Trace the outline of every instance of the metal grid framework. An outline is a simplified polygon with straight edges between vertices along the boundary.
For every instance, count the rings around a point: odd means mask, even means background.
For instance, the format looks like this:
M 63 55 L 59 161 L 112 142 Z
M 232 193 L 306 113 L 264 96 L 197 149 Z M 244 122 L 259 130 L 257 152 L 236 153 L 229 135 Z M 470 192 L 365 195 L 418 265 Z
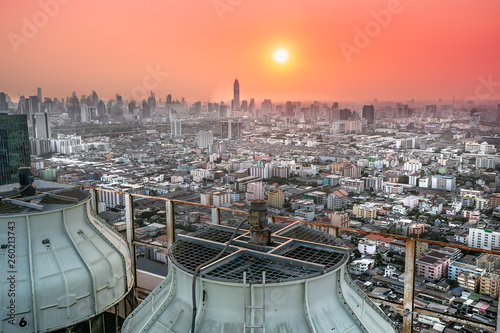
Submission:
M 301 266 L 273 260 L 263 257 L 258 257 L 243 253 L 232 260 L 208 272 L 205 276 L 225 281 L 242 281 L 243 272 L 246 272 L 247 283 L 261 283 L 262 276 L 262 272 L 266 271 L 266 282 L 280 282 L 286 280 L 309 277 L 319 272 Z
M 280 233 L 281 236 L 298 239 L 300 240 L 317 243 L 334 246 L 345 247 L 344 243 L 340 239 L 331 237 L 320 231 L 314 230 L 303 225 L 301 225 L 289 230 L 288 230 L 283 233 Z
M 299 260 L 312 262 L 318 264 L 323 265 L 329 268 L 334 267 L 343 261 L 343 259 L 347 259 L 347 255 L 343 253 L 334 252 L 312 248 L 301 245 L 297 245 L 287 250 L 280 255 L 290 258 Z
M 230 240 L 233 231 L 219 230 L 208 228 L 209 229 L 204 229 L 200 231 L 190 234 L 192 236 L 203 239 L 221 243 L 225 243 Z
M 266 271 L 268 283 L 287 281 L 313 277 L 323 272 L 338 268 L 343 263 L 347 260 L 347 249 L 342 242 L 336 240 L 332 237 L 309 228 L 302 229 L 302 225 L 297 224 L 293 225 L 276 224 L 273 229 L 282 230 L 271 234 L 271 244 L 267 246 L 260 246 L 249 243 L 249 232 L 241 229 L 237 238 L 231 245 L 232 249 L 238 249 L 240 252 L 229 257 L 227 252 L 225 259 L 221 259 L 200 273 L 206 278 L 223 281 L 240 282 L 245 271 L 249 283 L 261 283 L 262 271 Z M 223 226 L 210 226 L 209 228 L 192 233 L 178 241 L 173 245 L 170 255 L 171 259 L 184 270 L 193 273 L 196 267 L 216 257 L 235 231 L 234 228 Z M 291 238 L 279 234 L 297 234 L 302 238 Z M 331 244 L 320 244 L 317 240 Z M 288 230 L 282 228 L 292 228 Z
M 271 230 L 274 233 L 288 226 L 290 224 L 278 223 L 271 223 L 267 225 Z M 240 229 L 245 230 L 250 230 L 250 225 L 248 222 L 244 222 L 240 228 Z M 230 221 L 232 222 L 225 223 L 225 225 L 233 227 L 235 227 L 239 224 L 236 222 Z
M 3 215 L 7 215 L 19 213 L 24 212 L 32 212 L 36 210 L 32 209 L 14 204 L 9 201 L 0 201 L 0 214 Z
M 191 243 L 179 240 L 171 249 L 171 254 L 173 254 L 169 257 L 176 261 L 178 265 L 191 273 L 193 273 L 196 267 L 207 262 L 213 258 L 217 256 L 220 251 L 219 249 L 212 248 L 203 246 L 198 244 Z M 227 254 L 223 254 L 222 258 L 226 257 L 229 253 Z
M 54 195 L 55 194 L 59 196 L 63 196 L 71 198 L 77 199 L 80 201 L 87 199 L 89 197 L 89 193 L 87 191 L 83 191 L 76 189 L 67 189 L 69 190 L 59 191 L 54 191 Z

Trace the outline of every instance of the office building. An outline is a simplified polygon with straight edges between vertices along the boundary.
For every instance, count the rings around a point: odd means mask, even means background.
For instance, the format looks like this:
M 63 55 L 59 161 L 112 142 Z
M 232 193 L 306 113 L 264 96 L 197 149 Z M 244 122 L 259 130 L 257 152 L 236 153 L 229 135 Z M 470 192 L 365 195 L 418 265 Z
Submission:
M 269 206 L 270 206 L 282 209 L 284 205 L 285 200 L 284 191 L 280 189 L 276 189 L 269 191 L 267 195 L 268 199 L 267 201 Z
M 481 228 L 469 228 L 468 246 L 473 247 L 487 249 L 500 248 L 500 231 Z
M 374 106 L 372 105 L 365 105 L 362 110 L 362 117 L 365 119 L 367 119 L 367 123 L 370 124 L 374 124 Z
M 437 175 L 432 177 L 432 185 L 431 185 L 433 189 L 437 189 L 450 191 L 454 191 L 456 187 L 456 177 L 454 176 L 447 176 Z
M 171 122 L 171 130 L 170 137 L 173 138 L 177 137 L 182 136 L 182 120 L 177 119 L 172 121 Z
M 32 117 L 33 134 L 33 138 L 38 139 L 50 139 L 51 137 L 51 129 L 49 116 L 48 112 L 38 112 L 40 113 L 35 113 Z
M 250 202 L 254 200 L 263 200 L 264 198 L 263 184 L 259 181 L 260 182 L 255 182 L 247 184 L 246 191 L 246 199 L 249 203 Z
M 37 96 L 30 96 L 30 98 L 28 100 L 28 108 L 27 113 L 29 117 L 29 119 L 36 113 L 40 113 L 41 111 L 41 102 L 38 98 Z
M 23 166 L 30 166 L 30 146 L 28 130 L 27 115 L 14 115 L 0 114 L 0 185 L 5 184 L 15 183 L 19 182 L 19 168 Z M 22 151 L 24 147 L 25 153 Z
M 480 121 L 480 112 L 475 108 L 473 108 L 470 113 L 470 129 L 477 129 L 479 125 Z
M 426 105 L 426 116 L 434 118 L 436 117 L 436 112 L 437 108 L 435 104 L 433 105 Z
M 272 103 L 271 99 L 264 99 L 261 103 L 262 114 L 265 115 L 271 115 L 273 111 L 272 104 Z
M 202 131 L 198 132 L 198 147 L 203 149 L 206 148 L 213 143 L 214 139 L 213 138 L 213 132 L 211 131 Z
M 221 125 L 221 138 L 224 139 L 241 139 L 242 137 L 242 122 L 227 120 L 228 121 L 223 121 Z
M 0 111 L 9 111 L 9 109 L 7 101 L 6 94 L 2 92 L 0 92 Z M 21 106 L 21 101 L 20 104 Z

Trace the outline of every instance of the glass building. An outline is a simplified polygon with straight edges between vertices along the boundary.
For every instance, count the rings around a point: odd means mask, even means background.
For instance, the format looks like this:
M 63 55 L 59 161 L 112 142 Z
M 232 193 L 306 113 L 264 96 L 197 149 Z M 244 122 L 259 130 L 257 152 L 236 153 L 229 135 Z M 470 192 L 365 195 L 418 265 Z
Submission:
M 27 115 L 9 115 L 0 113 L 0 185 L 19 182 L 18 168 L 25 165 L 24 156 L 26 157 L 26 166 L 30 166 L 30 149 L 28 129 L 27 119 Z M 25 156 L 23 151 L 23 142 L 25 148 Z

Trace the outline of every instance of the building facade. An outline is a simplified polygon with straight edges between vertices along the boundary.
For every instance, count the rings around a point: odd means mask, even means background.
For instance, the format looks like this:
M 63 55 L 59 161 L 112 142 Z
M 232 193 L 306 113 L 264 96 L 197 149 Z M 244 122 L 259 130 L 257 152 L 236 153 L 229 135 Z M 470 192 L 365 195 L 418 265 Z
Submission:
M 19 182 L 19 168 L 23 166 L 31 166 L 30 155 L 30 145 L 28 129 L 27 116 L 25 115 L 14 115 L 0 114 L 0 185 Z

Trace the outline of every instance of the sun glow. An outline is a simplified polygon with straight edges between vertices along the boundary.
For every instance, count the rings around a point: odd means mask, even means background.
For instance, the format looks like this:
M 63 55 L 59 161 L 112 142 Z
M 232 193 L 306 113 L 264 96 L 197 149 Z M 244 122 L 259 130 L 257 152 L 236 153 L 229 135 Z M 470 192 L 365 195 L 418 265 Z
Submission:
M 275 61 L 279 63 L 283 63 L 287 61 L 289 56 L 287 51 L 283 49 L 279 49 L 275 51 L 273 57 Z

